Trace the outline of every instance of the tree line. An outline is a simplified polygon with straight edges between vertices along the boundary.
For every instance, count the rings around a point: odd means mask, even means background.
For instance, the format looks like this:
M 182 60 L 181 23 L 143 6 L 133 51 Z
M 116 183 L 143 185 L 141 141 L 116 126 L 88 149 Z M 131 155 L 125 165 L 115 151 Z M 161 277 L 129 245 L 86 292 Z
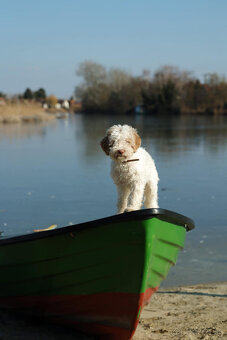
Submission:
M 44 88 L 41 88 L 35 91 L 33 91 L 29 88 L 27 88 L 22 95 L 20 95 L 21 98 L 29 100 L 33 100 L 33 99 L 37 101 L 41 101 L 45 100 L 47 96 L 46 97 L 46 92 Z
M 186 71 L 182 71 L 178 68 L 173 66 L 165 66 L 159 69 L 152 74 L 149 70 L 144 70 L 141 76 L 132 76 L 129 72 L 116 68 L 112 68 L 108 70 L 102 65 L 91 61 L 84 61 L 78 66 L 77 75 L 83 78 L 82 83 L 76 87 L 75 92 L 77 99 L 81 102 L 83 111 L 90 113 L 96 112 L 118 114 L 124 113 L 143 112 L 150 114 L 195 113 L 220 114 L 227 113 L 227 83 L 226 78 L 215 73 L 206 74 L 203 81 L 198 79 L 190 72 Z
M 11 98 L 17 98 L 21 100 L 28 100 L 41 101 L 41 102 L 47 98 L 46 92 L 44 88 L 39 88 L 38 90 L 34 91 L 33 92 L 30 88 L 26 88 L 24 92 L 21 94 L 15 95 Z M 1 91 L 0 92 L 0 97 L 6 99 L 7 101 L 8 97 L 7 94 Z
M 38 90 L 32 91 L 28 86 L 22 94 L 14 95 L 16 96 L 11 97 L 11 102 L 12 102 L 19 99 L 21 101 L 25 101 L 42 103 L 42 104 L 46 103 L 49 107 L 50 108 L 55 107 L 56 103 L 58 102 L 58 98 L 54 95 L 51 95 L 47 96 L 46 91 L 44 88 L 39 88 Z M 1 97 L 6 100 L 8 99 L 7 95 L 0 91 L 0 99 Z

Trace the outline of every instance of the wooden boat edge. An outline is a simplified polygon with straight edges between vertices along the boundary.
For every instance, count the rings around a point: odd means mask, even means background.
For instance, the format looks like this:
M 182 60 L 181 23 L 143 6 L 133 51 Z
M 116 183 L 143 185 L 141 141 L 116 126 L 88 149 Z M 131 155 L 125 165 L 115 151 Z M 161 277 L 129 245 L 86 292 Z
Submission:
M 50 237 L 63 234 L 83 231 L 97 227 L 107 225 L 111 225 L 117 223 L 146 220 L 155 217 L 170 223 L 177 225 L 186 229 L 187 232 L 195 228 L 195 225 L 193 220 L 181 214 L 168 210 L 160 208 L 154 208 L 152 209 L 146 209 L 129 212 L 124 213 L 103 218 L 81 223 L 63 227 L 52 230 L 40 232 L 41 233 L 33 233 L 25 234 L 17 236 L 8 237 L 0 239 L 0 246 L 19 242 L 23 242 L 33 240 Z

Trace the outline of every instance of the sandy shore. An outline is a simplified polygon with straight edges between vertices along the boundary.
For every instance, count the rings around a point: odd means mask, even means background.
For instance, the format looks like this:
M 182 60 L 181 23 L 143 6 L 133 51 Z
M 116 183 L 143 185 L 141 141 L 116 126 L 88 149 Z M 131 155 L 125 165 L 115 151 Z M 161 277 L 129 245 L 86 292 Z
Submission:
M 162 289 L 153 296 L 149 305 L 144 308 L 139 325 L 134 336 L 133 340 L 149 339 L 156 340 L 172 339 L 177 340 L 212 339 L 227 339 L 227 282 L 223 283 L 211 284 L 203 284 L 192 286 L 182 287 L 167 289 Z
M 221 339 L 227 339 L 227 282 L 221 283 L 204 284 L 166 289 L 160 289 L 152 298 L 150 304 L 144 308 L 139 325 L 132 340 L 152 339 L 153 340 L 166 340 L 170 339 L 179 340 L 187 340 L 202 339 L 206 340 Z M 41 340 L 64 340 L 87 340 L 92 338 L 67 329 L 46 324 L 39 324 L 36 322 L 29 322 L 21 318 L 16 317 L 1 309 L 0 314 L 0 339 L 3 340 Z

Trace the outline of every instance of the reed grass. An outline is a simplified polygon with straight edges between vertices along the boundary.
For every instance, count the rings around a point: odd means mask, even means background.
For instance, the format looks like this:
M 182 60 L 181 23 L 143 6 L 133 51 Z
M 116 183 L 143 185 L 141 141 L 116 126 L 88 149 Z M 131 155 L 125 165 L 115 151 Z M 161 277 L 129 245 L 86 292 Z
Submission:
M 23 123 L 46 122 L 51 121 L 55 119 L 55 115 L 50 114 L 46 112 L 45 111 L 39 103 L 25 103 L 19 102 L 17 103 L 7 103 L 4 105 L 0 105 L 0 123 Z

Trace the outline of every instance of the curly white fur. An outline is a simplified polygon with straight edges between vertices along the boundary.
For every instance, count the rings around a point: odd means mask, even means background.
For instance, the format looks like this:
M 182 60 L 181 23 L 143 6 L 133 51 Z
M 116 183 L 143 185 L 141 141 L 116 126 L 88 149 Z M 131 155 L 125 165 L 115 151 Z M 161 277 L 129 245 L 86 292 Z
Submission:
M 146 208 L 158 208 L 158 183 L 159 179 L 155 164 L 152 158 L 144 148 L 140 147 L 141 140 L 136 130 L 130 126 L 126 125 L 115 125 L 107 130 L 107 135 L 101 140 L 101 146 L 105 153 L 110 156 L 112 160 L 111 169 L 111 175 L 118 191 L 118 204 L 117 202 L 118 213 L 122 213 L 126 211 L 138 210 L 142 207 L 143 201 Z

